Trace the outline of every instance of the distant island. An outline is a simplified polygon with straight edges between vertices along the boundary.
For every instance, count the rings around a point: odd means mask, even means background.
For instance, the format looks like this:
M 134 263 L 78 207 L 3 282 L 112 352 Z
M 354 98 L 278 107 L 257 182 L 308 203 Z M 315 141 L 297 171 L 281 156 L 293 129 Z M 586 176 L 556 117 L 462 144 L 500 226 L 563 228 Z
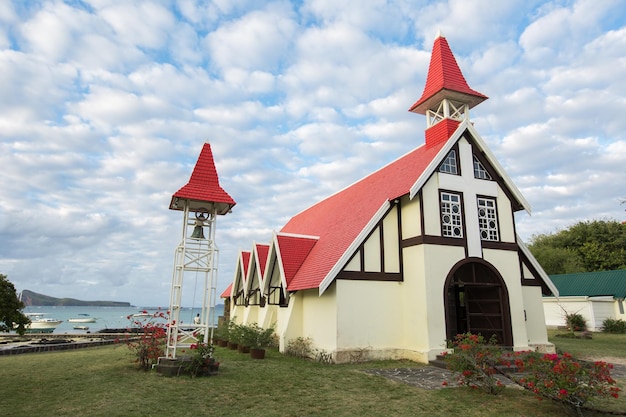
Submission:
M 58 298 L 36 293 L 29 290 L 22 290 L 21 299 L 25 306 L 93 306 L 116 307 L 129 307 L 132 305 L 128 302 L 102 301 L 86 301 L 69 298 Z

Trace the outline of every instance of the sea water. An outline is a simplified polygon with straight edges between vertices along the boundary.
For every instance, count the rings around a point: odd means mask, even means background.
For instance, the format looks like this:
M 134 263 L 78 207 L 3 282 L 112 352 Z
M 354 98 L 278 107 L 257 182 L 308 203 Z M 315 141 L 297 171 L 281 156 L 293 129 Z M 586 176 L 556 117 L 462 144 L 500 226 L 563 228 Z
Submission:
M 45 318 L 52 318 L 64 321 L 52 332 L 55 334 L 70 334 L 93 333 L 103 329 L 124 329 L 132 326 L 132 315 L 146 311 L 151 314 L 155 313 L 159 311 L 166 312 L 168 307 L 161 308 L 157 307 L 144 308 L 142 307 L 111 307 L 89 306 L 28 306 L 22 311 L 25 313 L 43 313 Z M 193 308 L 190 307 L 181 309 L 180 316 L 181 323 L 193 323 L 193 319 L 197 314 L 201 314 L 201 308 Z M 68 322 L 72 318 L 86 318 L 88 317 L 97 319 L 94 323 L 80 323 Z M 215 313 L 215 325 L 219 315 L 223 315 L 224 306 L 221 304 L 216 306 Z M 74 329 L 75 326 L 87 326 L 89 330 L 82 330 Z

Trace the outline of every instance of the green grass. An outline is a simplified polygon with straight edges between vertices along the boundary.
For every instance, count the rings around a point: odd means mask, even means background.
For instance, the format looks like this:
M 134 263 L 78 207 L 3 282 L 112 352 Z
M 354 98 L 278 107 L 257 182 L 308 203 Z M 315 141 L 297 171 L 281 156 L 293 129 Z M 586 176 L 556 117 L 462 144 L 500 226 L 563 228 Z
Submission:
M 559 406 L 546 401 L 538 401 L 526 391 L 508 387 L 500 396 L 490 396 L 474 390 L 464 388 L 425 390 L 361 372 L 367 369 L 421 366 L 408 361 L 390 361 L 348 365 L 325 365 L 284 356 L 274 351 L 269 351 L 265 360 L 251 360 L 249 356 L 223 348 L 216 348 L 216 357 L 222 363 L 218 376 L 199 378 L 182 377 L 166 378 L 153 371 L 144 372 L 137 369 L 127 348 L 123 345 L 79 350 L 0 357 L 0 409 L 5 416 L 188 416 L 192 415 L 223 416 L 437 416 L 463 415 L 467 417 L 492 416 L 546 416 L 563 415 Z M 622 398 L 609 405 L 615 409 L 626 409 L 626 400 Z
M 626 359 L 626 334 L 593 333 L 592 339 L 584 339 L 561 337 L 557 337 L 557 335 L 567 335 L 569 331 L 561 330 L 549 330 L 548 333 L 550 341 L 555 344 L 558 352 L 567 352 L 577 357 L 583 358 L 596 357 L 614 357 Z M 579 336 L 579 332 L 574 333 Z

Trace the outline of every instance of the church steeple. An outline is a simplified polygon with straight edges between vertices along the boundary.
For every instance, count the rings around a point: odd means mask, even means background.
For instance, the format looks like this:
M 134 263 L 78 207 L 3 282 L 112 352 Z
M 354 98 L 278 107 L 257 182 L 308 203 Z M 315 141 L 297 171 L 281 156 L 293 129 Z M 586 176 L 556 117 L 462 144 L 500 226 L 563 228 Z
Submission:
M 469 109 L 489 98 L 469 87 L 444 36 L 439 33 L 434 43 L 425 87 L 420 99 L 412 105 L 409 111 L 427 115 L 427 145 L 429 141 L 429 130 L 441 122 L 446 121 L 436 129 L 437 137 L 448 135 L 445 139 L 454 131 L 460 122 L 469 118 Z

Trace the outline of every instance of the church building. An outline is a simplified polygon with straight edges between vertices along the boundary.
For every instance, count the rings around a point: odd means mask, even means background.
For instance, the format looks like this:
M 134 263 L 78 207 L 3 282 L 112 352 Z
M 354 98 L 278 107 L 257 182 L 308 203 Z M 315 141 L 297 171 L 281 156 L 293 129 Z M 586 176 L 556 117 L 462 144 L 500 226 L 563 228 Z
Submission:
M 440 35 L 434 42 L 425 88 L 422 95 L 408 110 L 426 116 L 425 143 L 362 179 L 295 215 L 265 244 L 253 243 L 250 249 L 240 252 L 233 282 L 221 296 L 227 299 L 230 317 L 237 323 L 256 323 L 263 327 L 275 325 L 282 352 L 291 340 L 301 337 L 311 339 L 313 348 L 332 355 L 335 363 L 347 362 L 356 354 L 372 359 L 405 359 L 427 362 L 446 350 L 446 341 L 463 332 L 481 333 L 487 340 L 494 334 L 500 345 L 519 350 L 553 351 L 554 346 L 548 342 L 541 294 L 558 295 L 558 291 L 516 233 L 514 213 L 521 210 L 530 211 L 530 206 L 489 149 L 471 122 L 469 110 L 488 98 L 469 87 L 445 38 Z

